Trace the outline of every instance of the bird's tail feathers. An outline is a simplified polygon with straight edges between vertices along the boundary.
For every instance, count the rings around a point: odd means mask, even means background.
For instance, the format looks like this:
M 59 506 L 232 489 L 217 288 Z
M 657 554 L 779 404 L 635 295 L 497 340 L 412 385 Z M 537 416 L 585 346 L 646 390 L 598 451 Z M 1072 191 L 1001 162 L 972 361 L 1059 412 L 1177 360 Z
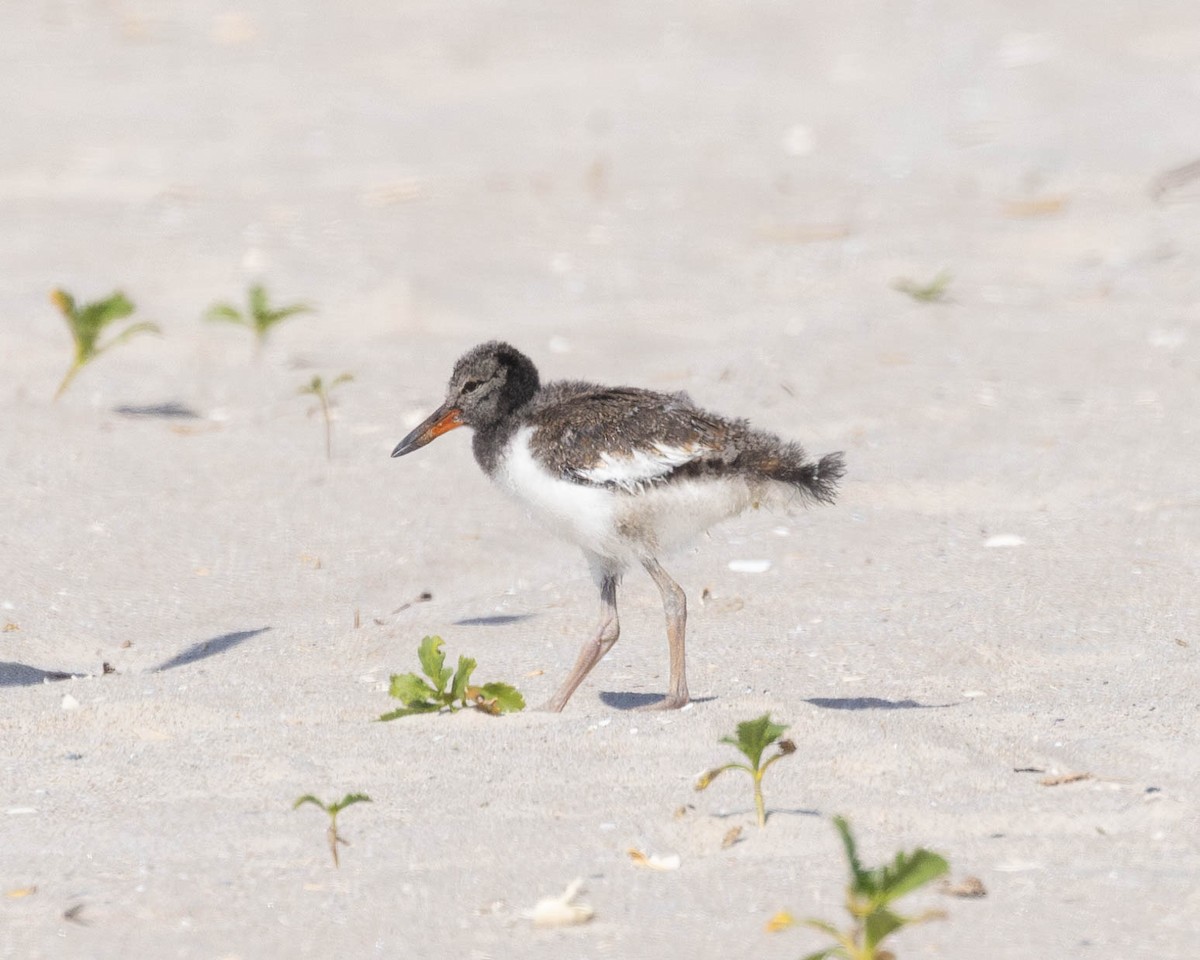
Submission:
M 742 454 L 747 466 L 767 479 L 785 484 L 797 490 L 804 496 L 817 502 L 829 504 L 835 501 L 839 482 L 845 473 L 844 457 L 841 452 L 827 454 L 815 462 L 809 459 L 799 443 L 783 442 L 769 435 L 755 436 L 756 442 Z

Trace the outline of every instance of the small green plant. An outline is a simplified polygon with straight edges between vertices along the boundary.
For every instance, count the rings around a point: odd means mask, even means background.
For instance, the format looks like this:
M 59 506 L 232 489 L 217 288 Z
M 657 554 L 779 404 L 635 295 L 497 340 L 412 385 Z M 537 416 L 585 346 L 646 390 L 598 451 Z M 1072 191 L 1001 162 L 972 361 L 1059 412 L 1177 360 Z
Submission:
M 767 770 L 778 760 L 795 752 L 795 744 L 789 739 L 779 739 L 788 728 L 784 725 L 773 723 L 768 712 L 758 718 L 737 724 L 737 738 L 727 736 L 721 738 L 720 742 L 729 744 L 740 750 L 750 763 L 744 764 L 736 761 L 705 771 L 694 786 L 697 791 L 705 790 L 719 775 L 728 770 L 741 769 L 752 776 L 754 787 L 754 796 L 759 828 L 764 827 L 767 819 L 762 788 L 762 780 Z M 767 748 L 778 742 L 778 752 L 763 762 L 762 755 Z
M 353 376 L 348 373 L 342 373 L 327 384 L 323 380 L 322 376 L 314 375 L 310 383 L 302 387 L 298 391 L 300 395 L 310 395 L 317 399 L 319 406 L 311 412 L 321 412 L 325 428 L 325 445 L 327 460 L 331 460 L 331 445 L 332 425 L 331 412 L 332 402 L 329 393 L 339 385 L 353 380 Z
M 496 682 L 476 686 L 470 684 L 470 677 L 477 664 L 475 660 L 460 655 L 455 671 L 444 665 L 443 640 L 436 636 L 426 636 L 419 647 L 418 656 L 423 671 L 429 682 L 413 672 L 391 676 L 389 694 L 405 705 L 378 718 L 383 722 L 410 715 L 437 712 L 447 709 L 453 713 L 468 706 L 493 715 L 523 710 L 526 703 L 518 690 L 508 684 Z
M 893 288 L 908 295 L 917 301 L 929 303 L 941 301 L 945 299 L 952 276 L 948 271 L 942 270 L 932 280 L 923 285 L 906 278 L 899 279 L 893 284 Z
M 108 349 L 141 332 L 160 332 L 155 324 L 147 322 L 132 323 L 103 345 L 98 342 L 103 331 L 112 324 L 131 315 L 136 307 L 118 290 L 105 299 L 79 306 L 71 295 L 62 289 L 55 289 L 51 294 L 51 301 L 62 313 L 69 327 L 74 343 L 74 357 L 71 365 L 54 395 L 55 401 L 63 394 L 81 368 Z
M 370 797 L 361 793 L 352 793 L 345 796 L 339 801 L 327 804 L 311 794 L 307 794 L 297 799 L 292 808 L 297 809 L 302 805 L 310 803 L 325 811 L 329 818 L 329 826 L 327 830 L 327 837 L 335 868 L 340 867 L 338 849 L 339 845 L 349 845 L 349 842 L 340 835 L 337 828 L 337 817 L 340 812 L 347 807 L 360 802 L 372 802 Z
M 312 312 L 312 307 L 302 302 L 278 308 L 271 308 L 265 287 L 260 284 L 254 284 L 248 290 L 248 309 L 244 313 L 229 303 L 216 303 L 205 313 L 205 319 L 212 322 L 226 322 L 245 327 L 253 331 L 256 337 L 256 352 L 261 351 L 271 330 L 280 322 L 296 314 Z
M 831 957 L 840 960 L 896 960 L 891 950 L 880 949 L 881 941 L 902 928 L 945 916 L 943 912 L 935 910 L 913 917 L 906 917 L 892 911 L 890 906 L 894 901 L 928 883 L 947 872 L 949 868 L 946 859 L 921 847 L 910 853 L 898 852 L 892 862 L 873 868 L 864 868 L 858 857 L 855 840 L 845 818 L 837 816 L 833 822 L 841 837 L 850 871 L 850 882 L 847 888 L 846 904 L 852 923 L 849 929 L 839 931 L 833 924 L 815 919 L 804 920 L 805 924 L 833 937 L 838 943 L 806 956 L 803 960 L 824 960 Z

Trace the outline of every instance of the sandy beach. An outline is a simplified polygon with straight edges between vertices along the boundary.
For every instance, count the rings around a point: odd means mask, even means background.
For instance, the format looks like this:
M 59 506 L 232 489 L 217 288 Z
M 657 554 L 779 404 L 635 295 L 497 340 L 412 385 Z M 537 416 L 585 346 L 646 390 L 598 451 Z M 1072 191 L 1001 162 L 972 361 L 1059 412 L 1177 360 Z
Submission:
M 531 958 L 802 958 L 826 942 L 812 929 L 766 930 L 778 911 L 842 923 L 846 869 L 831 816 L 847 816 L 869 864 L 922 845 L 947 857 L 952 882 L 978 877 L 987 896 L 954 898 L 932 886 L 901 902 L 902 913 L 944 908 L 947 919 L 903 930 L 892 947 L 901 960 L 1191 960 L 1200 937 L 1200 373 L 1200 149 L 1200 10 L 1194 2 L 757 4 L 356 3 L 336 15 L 320 3 L 42 2 L 0 8 L 0 518 L 0 958 Z M 549 379 L 580 378 L 673 391 L 823 452 L 844 450 L 849 470 L 836 506 L 736 518 L 663 563 L 689 594 L 689 707 L 676 713 L 641 710 L 667 689 L 667 649 L 659 592 L 640 570 L 621 589 L 622 638 L 561 713 L 441 714 L 383 722 L 390 675 L 415 670 L 422 636 L 478 661 L 476 679 L 512 682 L 535 705 L 555 691 L 593 625 L 598 600 L 581 553 L 537 527 L 479 472 L 464 430 L 399 460 L 392 446 L 439 404 L 456 357 L 491 337 L 517 344 Z M 55 287 L 92 301 L 121 289 L 161 331 L 112 347 L 51 400 L 72 358 L 68 328 L 49 298 Z M 766 829 L 756 827 L 748 780 L 727 776 L 697 794 L 697 775 L 736 756 L 719 738 L 768 710 L 798 746 L 769 772 Z M 277 304 L 310 303 L 257 349 L 249 331 L 201 319 L 218 300 L 240 304 L 257 281 Z M 579 878 L 590 922 L 540 929 L 526 913 Z M 372 797 L 340 814 L 340 869 L 330 861 L 324 814 L 296 798 Z M 340 375 L 327 460 L 322 421 L 301 386 Z M 678 869 L 646 870 L 628 851 L 678 858 Z

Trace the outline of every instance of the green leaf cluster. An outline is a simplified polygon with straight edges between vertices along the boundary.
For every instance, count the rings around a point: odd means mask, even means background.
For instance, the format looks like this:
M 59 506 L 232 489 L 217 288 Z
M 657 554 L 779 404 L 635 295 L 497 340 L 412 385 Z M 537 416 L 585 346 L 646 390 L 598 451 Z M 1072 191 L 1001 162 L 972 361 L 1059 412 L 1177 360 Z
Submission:
M 217 322 L 226 322 L 245 327 L 253 331 L 260 347 L 265 341 L 272 328 L 285 319 L 300 313 L 312 312 L 312 307 L 303 303 L 298 303 L 276 308 L 271 307 L 265 287 L 259 283 L 249 287 L 247 309 L 245 313 L 228 303 L 218 303 L 209 308 L 205 315 L 206 320 Z
M 370 797 L 363 793 L 353 793 L 345 795 L 340 801 L 327 803 L 322 801 L 314 795 L 310 794 L 303 795 L 294 802 L 293 806 L 294 810 L 306 804 L 312 804 L 325 811 L 329 818 L 329 824 L 326 835 L 335 868 L 340 866 L 338 846 L 349 846 L 349 841 L 343 838 L 337 829 L 337 816 L 343 809 L 357 803 L 366 802 L 372 802 Z
M 149 332 L 158 333 L 160 328 L 149 322 L 131 323 L 103 345 L 99 344 L 100 335 L 111 325 L 131 315 L 135 309 L 134 304 L 119 290 L 104 299 L 79 305 L 72 295 L 61 289 L 51 292 L 51 301 L 59 309 L 68 325 L 74 344 L 73 362 L 61 382 L 54 399 L 62 395 L 80 369 L 108 349 L 140 333 Z
M 838 815 L 833 821 L 842 841 L 850 872 L 846 907 L 853 921 L 850 930 L 840 931 L 828 922 L 813 919 L 805 920 L 806 924 L 833 937 L 837 943 L 807 956 L 803 960 L 824 960 L 829 957 L 844 960 L 894 960 L 894 954 L 879 947 L 887 936 L 904 927 L 942 916 L 941 911 L 932 911 L 916 916 L 904 916 L 893 911 L 890 906 L 894 901 L 928 883 L 947 872 L 949 868 L 946 859 L 921 847 L 909 853 L 899 851 L 891 862 L 874 868 L 864 868 L 858 855 L 856 843 L 847 821 Z
M 310 395 L 316 398 L 319 405 L 316 409 L 320 411 L 323 418 L 325 430 L 325 444 L 327 460 L 331 460 L 332 448 L 332 418 L 331 414 L 332 402 L 329 392 L 341 384 L 353 381 L 353 375 L 349 373 L 342 373 L 327 384 L 320 375 L 314 375 L 309 383 L 298 390 L 299 395 Z
M 697 792 L 706 789 L 720 774 L 731 769 L 741 769 L 753 778 L 755 803 L 759 827 L 765 826 L 766 820 L 765 802 L 762 791 L 762 780 L 767 770 L 778 760 L 795 752 L 796 748 L 793 741 L 780 739 L 789 726 L 774 723 L 768 712 L 760 717 L 737 724 L 736 737 L 722 737 L 719 742 L 734 746 L 747 758 L 748 764 L 733 762 L 709 770 L 702 774 L 695 786 Z M 778 743 L 778 752 L 763 762 L 763 754 L 771 745 Z
M 307 794 L 297 799 L 292 808 L 297 809 L 304 804 L 309 803 L 317 806 L 329 814 L 331 820 L 335 820 L 338 813 L 347 807 L 357 803 L 366 802 L 372 802 L 370 797 L 363 793 L 352 793 L 344 796 L 340 801 L 325 803 L 312 794 Z
M 472 686 L 469 680 L 477 665 L 475 659 L 460 655 L 455 670 L 446 666 L 442 639 L 437 636 L 425 636 L 419 648 L 418 655 L 424 678 L 414 673 L 398 674 L 391 677 L 389 694 L 405 705 L 378 718 L 382 721 L 390 721 L 404 716 L 448 710 L 452 712 L 469 707 L 494 715 L 522 710 L 526 703 L 518 690 L 508 684 L 496 682 Z
M 927 283 L 920 284 L 908 279 L 902 279 L 895 282 L 894 289 L 906 294 L 919 302 L 930 303 L 937 302 L 945 299 L 952 277 L 948 271 L 943 270 Z

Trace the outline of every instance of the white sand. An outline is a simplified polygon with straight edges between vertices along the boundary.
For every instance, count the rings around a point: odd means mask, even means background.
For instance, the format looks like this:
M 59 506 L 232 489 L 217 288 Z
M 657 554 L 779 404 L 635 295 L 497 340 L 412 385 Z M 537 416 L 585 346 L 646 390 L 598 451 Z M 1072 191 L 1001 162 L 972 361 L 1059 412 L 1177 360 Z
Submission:
M 987 886 L 985 900 L 916 895 L 907 907 L 946 906 L 950 918 L 897 938 L 902 958 L 1193 958 L 1200 933 L 1199 494 L 1200 190 L 1184 185 L 1158 204 L 1147 193 L 1155 175 L 1200 156 L 1200 11 L 1193 2 L 837 5 L 359 3 L 335 17 L 320 3 L 130 3 L 6 3 L 0 11 L 0 373 L 0 624 L 0 844 L 0 958 L 796 958 L 822 944 L 817 933 L 763 931 L 776 910 L 839 919 L 844 870 L 829 815 L 849 816 L 870 862 L 923 843 Z M 564 678 L 597 604 L 581 557 L 528 524 L 474 467 L 464 431 L 395 462 L 391 446 L 435 404 L 456 355 L 493 335 L 518 343 L 551 375 L 670 388 L 849 460 L 842 503 L 793 517 L 746 516 L 666 565 L 690 595 L 690 709 L 667 715 L 629 710 L 665 688 L 666 648 L 656 590 L 639 574 L 625 583 L 621 642 L 560 715 L 438 716 L 381 724 L 388 673 L 413 669 L 424 633 L 479 659 L 478 679 L 509 679 L 538 703 Z M 115 348 L 51 405 L 70 345 L 46 294 L 58 284 L 89 300 L 121 286 L 166 333 Z M 791 725 L 800 750 L 771 771 L 768 829 L 754 828 L 748 784 L 729 777 L 694 795 L 693 776 L 733 754 L 716 739 L 764 709 Z M 287 322 L 255 364 L 248 336 L 197 319 L 261 274 L 278 302 L 311 299 L 320 313 Z M 596 919 L 569 930 L 537 930 L 521 913 L 581 877 Z M 344 371 L 331 464 L 299 385 Z M 331 868 L 321 813 L 291 801 L 356 791 L 375 799 L 343 813 L 342 869 Z M 896 279 L 926 280 L 950 270 L 949 303 L 920 304 L 891 288 Z M 682 858 L 677 872 L 637 869 L 628 848 Z M 170 403 L 196 417 L 128 416 L 117 410 Z M 98 674 L 106 660 L 115 674 L 42 684 L 46 671 Z M 1080 771 L 1095 779 L 1047 788 L 1041 777 Z M 729 569 L 744 560 L 771 561 L 762 574 Z M 721 837 L 741 823 L 744 841 L 722 850 Z M 391 612 L 427 589 L 433 600 Z

